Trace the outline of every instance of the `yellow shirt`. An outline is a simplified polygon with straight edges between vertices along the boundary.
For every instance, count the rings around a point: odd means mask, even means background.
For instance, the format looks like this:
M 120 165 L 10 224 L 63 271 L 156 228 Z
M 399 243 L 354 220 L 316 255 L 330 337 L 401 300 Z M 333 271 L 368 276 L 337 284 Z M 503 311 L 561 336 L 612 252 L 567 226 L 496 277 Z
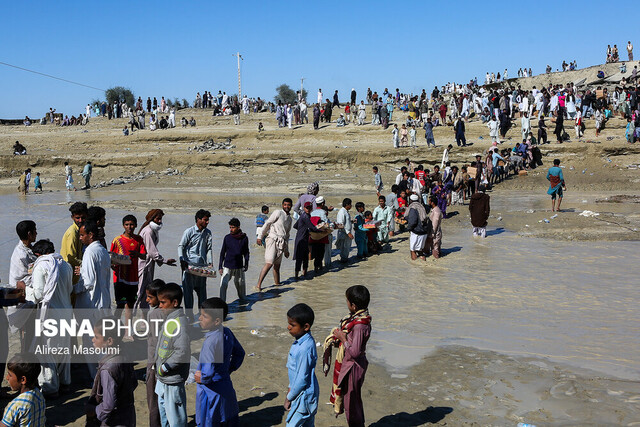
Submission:
M 80 266 L 82 259 L 82 246 L 79 239 L 79 228 L 74 222 L 66 231 L 62 239 L 60 254 L 64 260 L 70 264 L 74 268 L 73 283 L 77 283 L 79 276 L 75 274 L 75 267 Z

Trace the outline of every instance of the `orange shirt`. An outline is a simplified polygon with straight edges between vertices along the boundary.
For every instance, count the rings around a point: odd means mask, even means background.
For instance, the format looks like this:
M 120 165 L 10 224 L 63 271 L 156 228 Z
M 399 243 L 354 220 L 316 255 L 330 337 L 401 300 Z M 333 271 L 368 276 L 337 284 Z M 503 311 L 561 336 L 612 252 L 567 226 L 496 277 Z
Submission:
M 114 238 L 111 247 L 111 252 L 123 255 L 130 255 L 131 252 L 138 252 L 144 255 L 146 254 L 146 249 L 141 237 L 139 235 L 135 235 L 131 238 L 126 237 L 124 234 Z M 130 265 L 117 265 L 114 270 L 113 279 L 114 283 L 120 282 L 129 285 L 133 285 L 137 286 L 139 281 L 138 272 L 138 257 L 131 257 L 132 261 Z

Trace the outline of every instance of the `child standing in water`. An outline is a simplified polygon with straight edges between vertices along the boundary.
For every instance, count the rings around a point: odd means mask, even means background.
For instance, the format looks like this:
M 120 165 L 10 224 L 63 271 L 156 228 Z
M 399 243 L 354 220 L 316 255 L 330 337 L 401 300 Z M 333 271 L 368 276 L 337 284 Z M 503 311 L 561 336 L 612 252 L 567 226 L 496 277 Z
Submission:
M 37 171 L 36 176 L 34 179 L 34 193 L 37 192 L 38 188 L 42 193 L 43 191 L 43 189 L 40 177 L 40 172 L 38 172 Z

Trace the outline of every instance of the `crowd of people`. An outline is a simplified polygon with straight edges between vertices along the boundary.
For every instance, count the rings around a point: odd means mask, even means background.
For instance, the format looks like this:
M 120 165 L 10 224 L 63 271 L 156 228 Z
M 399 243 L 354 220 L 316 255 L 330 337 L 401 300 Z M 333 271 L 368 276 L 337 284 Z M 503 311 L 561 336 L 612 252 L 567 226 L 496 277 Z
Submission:
M 614 46 L 608 45 L 606 52 L 606 63 L 620 62 L 620 56 L 617 44 L 614 44 Z M 629 61 L 633 61 L 633 46 L 631 42 L 632 41 L 628 41 L 626 49 L 627 49 L 628 59 Z
M 15 229 L 19 239 L 11 258 L 9 282 L 0 302 L 12 312 L 29 313 L 27 317 L 9 315 L 8 320 L 0 313 L 4 333 L 8 324 L 17 328 L 22 351 L 11 359 L 6 369 L 18 379 L 8 383 L 19 395 L 6 409 L 5 419 L 20 421 L 25 406 L 39 414 L 30 425 L 44 425 L 44 401 L 67 392 L 72 379 L 68 359 L 41 358 L 35 365 L 25 352 L 34 352 L 34 329 L 27 322 L 17 323 L 19 319 L 52 317 L 57 309 L 93 309 L 102 316 L 92 319 L 94 330 L 93 346 L 104 349 L 121 346 L 134 340 L 130 330 L 122 336 L 104 328 L 103 317 L 128 324 L 138 316 L 176 322 L 184 327 L 184 333 L 168 337 L 165 331 L 148 338 L 146 381 L 150 426 L 186 426 L 185 383 L 189 375 L 190 342 L 195 324 L 205 333 L 197 369 L 193 374 L 196 384 L 196 423 L 203 426 L 237 422 L 239 411 L 230 375 L 241 366 L 245 351 L 230 330 L 222 325 L 228 312 L 227 287 L 233 279 L 240 305 L 248 303 L 245 274 L 250 264 L 250 240 L 237 218 L 230 218 L 216 266 L 214 260 L 212 231 L 208 228 L 211 212 L 201 209 L 196 212 L 193 226 L 186 229 L 177 244 L 177 259 L 166 257 L 157 250 L 165 212 L 151 208 L 138 232 L 138 219 L 129 213 L 122 218 L 123 233 L 113 238 L 109 247 L 104 228 L 107 213 L 103 208 L 76 201 L 70 208 L 71 224 L 64 234 L 58 252 L 51 241 L 39 238 L 35 221 L 20 221 Z M 411 260 L 442 257 L 443 226 L 449 206 L 468 203 L 474 236 L 485 237 L 491 199 L 485 192 L 502 179 L 491 180 L 492 175 L 500 176 L 516 156 L 524 157 L 517 144 L 508 160 L 494 149 L 459 168 L 449 161 L 452 144 L 443 151 L 442 164 L 433 166 L 433 172 L 406 159 L 387 196 L 379 168 L 373 167 L 377 206 L 367 209 L 364 203 L 344 198 L 339 209 L 334 209 L 321 194 L 318 182 L 311 183 L 294 205 L 292 198 L 284 198 L 280 208 L 272 212 L 264 205 L 256 218 L 256 246 L 264 246 L 264 259 L 255 290 L 262 293 L 265 278 L 272 269 L 274 286 L 282 285 L 280 268 L 283 258 L 290 256 L 289 244 L 291 229 L 297 229 L 293 244 L 294 280 L 311 279 L 307 270 L 312 261 L 315 276 L 327 273 L 332 265 L 332 247 L 338 249 L 338 264 L 350 263 L 353 242 L 358 260 L 387 252 L 395 235 L 408 231 Z M 349 312 L 325 338 L 323 372 L 329 373 L 332 349 L 337 349 L 331 400 L 336 415 L 346 411 L 348 425 L 365 425 L 361 391 L 366 369 L 365 347 L 370 334 L 369 291 L 363 286 L 353 286 L 346 291 Z M 300 303 L 287 312 L 288 328 L 295 340 L 287 364 L 290 382 L 285 404 L 288 425 L 311 425 L 318 409 L 318 386 L 314 374 L 317 357 L 315 341 L 310 334 L 314 316 L 312 308 Z M 137 385 L 131 362 L 121 355 L 106 354 L 99 363 L 86 362 L 94 383 L 87 405 L 87 421 L 105 424 L 136 425 L 133 393 Z M 550 181 L 549 195 L 562 197 L 564 182 L 558 160 L 547 176 Z M 167 283 L 156 277 L 157 267 L 181 265 L 182 283 Z M 206 280 L 220 274 L 219 296 L 209 298 Z M 0 336 L 1 360 L 7 359 L 8 335 Z M 52 337 L 57 344 L 70 345 L 71 338 Z M 213 350 L 224 341 L 226 350 L 220 355 Z
M 212 234 L 208 227 L 211 212 L 201 209 L 195 214 L 195 224 L 184 231 L 177 245 L 178 259 L 163 257 L 157 246 L 164 215 L 161 209 L 150 209 L 137 234 L 138 220 L 131 214 L 122 218 L 123 234 L 115 236 L 108 247 L 104 229 L 107 212 L 102 208 L 77 202 L 70 206 L 71 224 L 64 234 L 58 252 L 50 240 L 39 239 L 36 223 L 29 220 L 19 222 L 15 229 L 19 239 L 11 258 L 8 288 L 2 290 L 1 304 L 9 307 L 8 321 L 3 308 L 0 314 L 0 359 L 6 360 L 8 348 L 7 326 L 17 327 L 22 351 L 10 360 L 7 369 L 18 380 L 9 382 L 17 397 L 7 406 L 3 420 L 6 425 L 44 426 L 44 401 L 68 392 L 72 379 L 69 357 L 43 357 L 35 364 L 31 354 L 39 341 L 34 339 L 33 318 L 51 318 L 70 308 L 95 310 L 93 346 L 103 349 L 121 346 L 134 340 L 130 330 L 122 336 L 104 327 L 103 319 L 129 322 L 137 316 L 162 319 L 163 323 L 176 322 L 181 326 L 178 334 L 168 335 L 164 327 L 157 336 L 147 336 L 148 354 L 146 380 L 149 414 L 148 426 L 185 426 L 187 422 L 185 384 L 189 375 L 189 358 L 195 322 L 205 332 L 198 367 L 194 374 L 196 384 L 196 422 L 198 426 L 237 425 L 239 410 L 230 375 L 241 366 L 245 352 L 230 330 L 222 325 L 228 313 L 226 289 L 230 280 L 234 280 L 240 304 L 248 303 L 244 274 L 249 267 L 249 240 L 236 217 L 228 221 L 229 233 L 224 238 L 216 269 L 213 265 Z M 365 348 L 370 333 L 369 292 L 365 286 L 354 286 L 346 290 L 349 313 L 325 338 L 325 358 L 337 350 L 332 397 L 336 415 L 346 412 L 348 425 L 364 425 L 361 390 L 366 368 Z M 315 341 L 310 333 L 314 315 L 310 306 L 299 304 L 287 311 L 288 329 L 295 340 L 287 364 L 290 382 L 285 402 L 288 425 L 312 425 L 318 406 L 318 385 L 314 373 L 317 357 Z M 108 353 L 97 364 L 88 360 L 87 367 L 94 380 L 91 395 L 87 403 L 87 423 L 91 424 L 134 426 L 136 421 L 133 393 L 137 385 L 131 361 L 125 356 Z M 279 267 L 283 256 L 289 256 L 288 239 L 292 223 L 292 200 L 286 197 L 280 209 L 267 216 L 268 207 L 258 216 L 257 245 L 265 241 L 265 262 L 258 285 L 259 290 L 267 271 L 273 266 L 275 283 L 279 285 Z M 296 210 L 294 258 L 305 274 L 309 256 L 305 246 L 315 255 L 320 244 L 323 257 L 326 250 L 323 238 L 314 241 L 312 233 L 332 229 L 322 196 L 317 196 L 318 185 Z M 181 284 L 167 283 L 155 277 L 157 266 L 178 264 L 183 271 Z M 337 218 L 338 240 L 351 235 L 351 228 L 356 226 L 349 216 L 350 202 L 345 202 Z M 208 298 L 206 282 L 214 270 L 220 273 L 219 297 Z M 44 343 L 69 346 L 71 337 L 49 337 Z M 348 261 L 350 244 L 341 244 L 341 261 Z M 324 370 L 327 375 L 331 366 L 325 359 Z M 224 353 L 215 352 L 224 341 Z M 20 311 L 24 316 L 13 316 Z

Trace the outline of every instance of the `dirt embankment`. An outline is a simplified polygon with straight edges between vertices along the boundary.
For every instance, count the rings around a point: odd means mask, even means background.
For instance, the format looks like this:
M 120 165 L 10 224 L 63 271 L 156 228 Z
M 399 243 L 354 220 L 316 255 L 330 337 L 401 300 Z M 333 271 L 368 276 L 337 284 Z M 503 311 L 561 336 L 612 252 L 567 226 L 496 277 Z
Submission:
M 188 110 L 177 114 L 196 117 L 199 126 L 156 131 L 142 130 L 127 136 L 121 135 L 126 119 L 112 120 L 94 117 L 86 127 L 59 128 L 48 125 L 0 127 L 0 152 L 10 153 L 13 142 L 17 139 L 27 147 L 29 156 L 0 155 L 0 191 L 15 192 L 20 172 L 28 167 L 40 173 L 46 190 L 64 191 L 64 162 L 68 160 L 77 176 L 88 159 L 94 164 L 93 185 L 108 184 L 113 180 L 119 183 L 118 191 L 143 190 L 139 203 L 161 200 L 178 207 L 194 200 L 190 192 L 206 193 L 210 202 L 220 207 L 246 205 L 263 203 L 271 195 L 299 195 L 310 181 L 321 181 L 323 193 L 335 196 L 337 204 L 344 196 L 366 195 L 363 200 L 374 203 L 371 166 L 378 165 L 388 192 L 405 157 L 430 169 L 441 162 L 443 149 L 451 142 L 454 146 L 450 154 L 451 163 L 460 166 L 471 163 L 476 153 L 484 153 L 490 146 L 487 127 L 477 121 L 469 121 L 466 132 L 468 147 L 455 147 L 452 128 L 445 126 L 435 128 L 436 148 L 426 148 L 422 130 L 418 130 L 418 148 L 392 149 L 391 130 L 369 125 L 337 128 L 334 123 L 321 125 L 315 132 L 310 124 L 278 129 L 273 115 L 266 113 L 241 116 L 241 126 L 234 126 L 231 117 L 210 117 L 210 111 Z M 597 230 L 608 230 L 606 237 L 614 239 L 637 239 L 637 222 L 632 203 L 592 203 L 607 196 L 640 194 L 640 146 L 627 144 L 623 139 L 625 122 L 618 118 L 611 119 L 599 137 L 595 137 L 592 120 L 587 120 L 586 136 L 582 140 L 540 146 L 545 164 L 527 175 L 513 178 L 495 187 L 492 193 L 493 199 L 545 194 L 547 186 L 546 171 L 554 158 L 561 159 L 568 188 L 563 208 L 576 211 L 574 217 L 557 230 L 550 225 L 542 235 L 556 237 L 558 232 L 566 238 L 597 238 L 603 234 Z M 532 235 L 528 219 L 517 214 L 503 214 L 504 223 L 525 235 Z M 611 212 L 613 225 L 591 218 L 589 225 L 576 215 L 584 210 Z M 217 141 L 231 141 L 231 148 L 198 152 L 193 148 L 210 139 Z M 521 138 L 518 118 L 500 148 L 511 147 Z M 531 207 L 542 212 L 536 221 L 547 219 L 548 201 L 535 207 L 532 201 L 525 201 L 520 213 Z M 406 112 L 394 112 L 395 123 L 402 124 L 406 119 Z M 265 125 L 265 132 L 256 132 L 259 120 Z M 162 194 L 173 191 L 180 195 L 167 198 Z

